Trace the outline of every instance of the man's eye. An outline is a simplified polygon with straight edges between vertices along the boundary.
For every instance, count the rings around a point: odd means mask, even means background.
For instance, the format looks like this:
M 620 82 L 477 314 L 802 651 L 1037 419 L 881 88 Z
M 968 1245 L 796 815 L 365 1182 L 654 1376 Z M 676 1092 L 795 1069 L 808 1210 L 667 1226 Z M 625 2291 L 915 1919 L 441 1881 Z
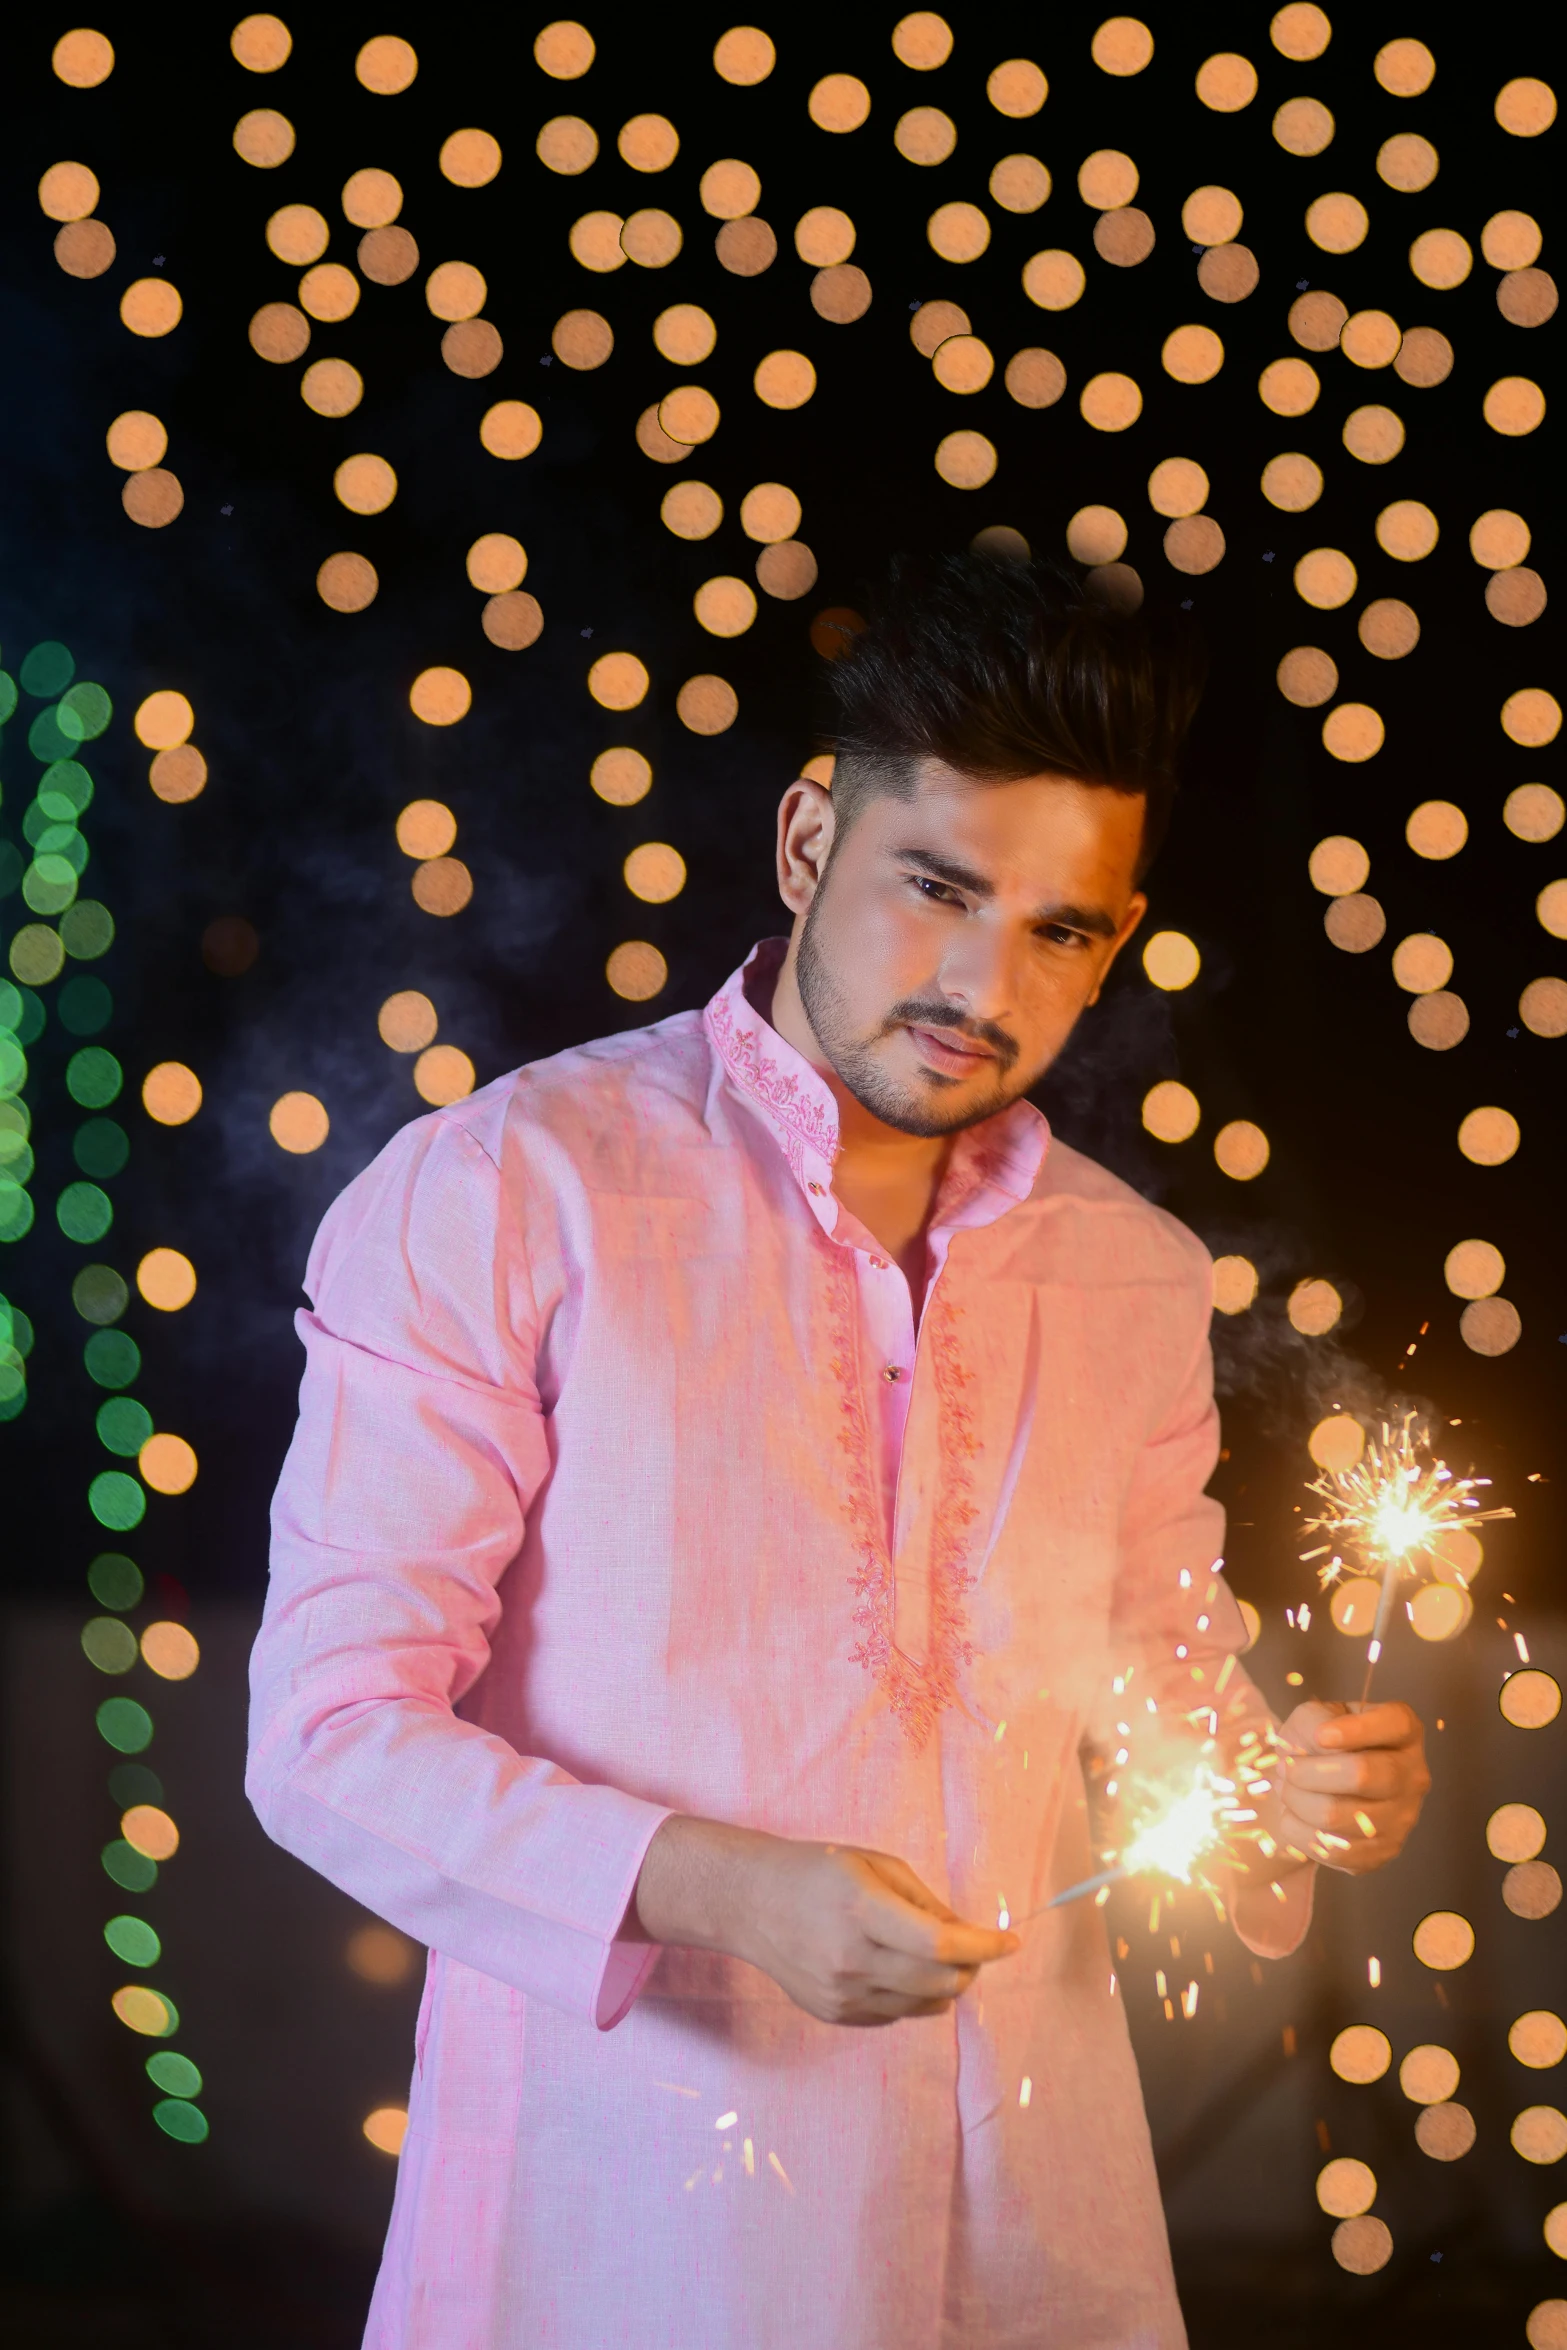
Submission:
M 912 880 L 919 891 L 937 902 L 948 903 L 958 902 L 954 891 L 948 886 L 928 876 L 912 875 Z
M 1089 942 L 1086 935 L 1061 925 L 1045 925 L 1040 934 L 1052 945 L 1072 949 L 1086 948 Z

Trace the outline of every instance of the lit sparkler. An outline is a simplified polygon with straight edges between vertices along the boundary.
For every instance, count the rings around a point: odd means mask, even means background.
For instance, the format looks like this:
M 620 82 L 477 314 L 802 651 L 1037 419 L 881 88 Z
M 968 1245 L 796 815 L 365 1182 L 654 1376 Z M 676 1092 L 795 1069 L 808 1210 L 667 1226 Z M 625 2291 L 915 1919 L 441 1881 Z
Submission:
M 1272 1727 L 1245 1731 L 1228 1769 L 1212 1731 L 1195 1751 L 1171 1759 L 1165 1771 L 1127 1784 L 1124 1801 L 1129 1831 L 1118 1851 L 1105 1854 L 1106 1868 L 1060 1892 L 1028 1918 L 1100 1891 L 1128 1878 L 1149 1876 L 1186 1887 L 1205 1880 L 1206 1865 L 1231 1855 L 1238 1842 L 1251 1842 L 1269 1859 L 1277 1847 L 1262 1828 L 1258 1803 L 1274 1790 L 1273 1766 L 1281 1750 Z M 1195 1721 L 1213 1725 L 1213 1713 L 1200 1713 Z
M 1325 1587 L 1337 1579 L 1345 1566 L 1337 1545 L 1351 1552 L 1366 1577 L 1380 1581 L 1380 1591 L 1360 1703 L 1367 1703 L 1374 1669 L 1385 1645 L 1399 1592 L 1406 1576 L 1418 1581 L 1438 1581 L 1439 1549 L 1444 1538 L 1482 1521 L 1513 1517 L 1511 1508 L 1484 1509 L 1476 1496 L 1491 1480 L 1458 1475 L 1430 1452 L 1424 1429 L 1417 1433 L 1415 1414 L 1407 1413 L 1395 1428 L 1384 1421 L 1379 1440 L 1368 1441 L 1358 1461 L 1348 1468 L 1324 1470 L 1308 1487 L 1325 1505 L 1305 1523 L 1305 1532 L 1326 1534 L 1328 1541 L 1302 1554 L 1303 1560 L 1328 1559 L 1317 1572 Z M 1450 1568 L 1451 1579 L 1463 1585 L 1461 1573 Z

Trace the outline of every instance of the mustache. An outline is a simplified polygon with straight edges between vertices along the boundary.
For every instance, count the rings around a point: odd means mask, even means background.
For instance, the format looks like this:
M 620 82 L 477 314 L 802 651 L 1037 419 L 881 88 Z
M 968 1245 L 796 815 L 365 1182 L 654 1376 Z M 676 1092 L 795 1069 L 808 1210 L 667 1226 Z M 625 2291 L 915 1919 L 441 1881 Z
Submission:
M 890 1034 L 899 1026 L 918 1025 L 937 1031 L 951 1031 L 984 1045 L 995 1054 L 1000 1072 L 1006 1073 L 1018 1058 L 1019 1049 L 1015 1040 L 998 1024 L 961 1013 L 941 999 L 902 999 L 892 1007 L 883 1025 L 883 1034 Z

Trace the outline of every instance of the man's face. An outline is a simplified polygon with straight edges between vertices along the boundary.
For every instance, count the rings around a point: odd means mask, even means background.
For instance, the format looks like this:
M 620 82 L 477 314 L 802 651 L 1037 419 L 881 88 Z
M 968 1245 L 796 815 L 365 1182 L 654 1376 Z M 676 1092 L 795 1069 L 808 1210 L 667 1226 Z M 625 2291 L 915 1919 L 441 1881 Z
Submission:
M 1135 884 L 1144 818 L 1144 799 L 1053 774 L 1000 783 L 969 780 L 934 758 L 924 760 L 913 799 L 872 796 L 834 849 L 831 795 L 805 783 L 794 785 L 780 812 L 780 886 L 796 919 L 796 982 L 811 1029 L 837 1076 L 866 1110 L 901 1132 L 930 1136 L 960 1129 L 994 1114 L 1027 1091 L 1056 1057 L 1147 907 Z

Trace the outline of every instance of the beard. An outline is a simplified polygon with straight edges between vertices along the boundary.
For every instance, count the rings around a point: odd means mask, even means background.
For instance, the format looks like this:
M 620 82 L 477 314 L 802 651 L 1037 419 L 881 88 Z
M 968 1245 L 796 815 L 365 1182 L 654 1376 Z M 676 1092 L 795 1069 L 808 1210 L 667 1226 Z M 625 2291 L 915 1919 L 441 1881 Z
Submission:
M 940 996 L 907 998 L 895 1003 L 871 1033 L 857 1033 L 822 946 L 819 919 L 827 890 L 824 882 L 808 909 L 796 963 L 796 984 L 811 1029 L 837 1077 L 861 1106 L 888 1127 L 912 1136 L 930 1138 L 955 1133 L 992 1117 L 1022 1096 L 1033 1076 L 1017 1076 L 1018 1049 L 1015 1041 L 998 1025 L 960 1013 Z M 996 1055 L 993 1080 L 972 1098 L 966 1080 L 928 1071 L 922 1083 L 899 1080 L 878 1059 L 876 1047 L 909 1023 L 971 1037 Z M 944 1105 L 942 1097 L 961 1090 L 965 1098 Z

